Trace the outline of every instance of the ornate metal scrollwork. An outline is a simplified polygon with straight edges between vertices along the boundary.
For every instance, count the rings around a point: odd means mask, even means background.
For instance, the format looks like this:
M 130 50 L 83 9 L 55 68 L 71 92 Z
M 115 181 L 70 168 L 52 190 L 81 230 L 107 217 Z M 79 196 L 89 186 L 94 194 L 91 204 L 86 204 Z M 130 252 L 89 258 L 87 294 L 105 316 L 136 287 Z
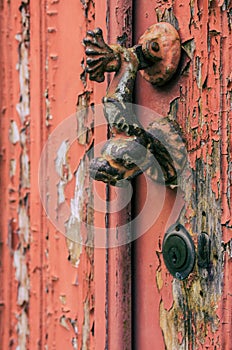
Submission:
M 161 22 L 150 27 L 141 38 L 138 45 L 128 49 L 117 45 L 107 45 L 103 38 L 102 30 L 98 28 L 92 31 L 88 31 L 84 43 L 86 48 L 87 64 L 86 70 L 91 80 L 98 82 L 104 82 L 104 72 L 116 72 L 103 100 L 105 116 L 109 124 L 111 136 L 106 142 L 102 150 L 102 156 L 92 160 L 90 166 L 90 174 L 95 179 L 112 185 L 121 186 L 125 180 L 130 180 L 145 171 L 153 180 L 158 181 L 162 177 L 167 185 L 175 185 L 179 174 L 186 160 L 185 147 L 180 141 L 178 125 L 166 117 L 153 121 L 146 131 L 138 120 L 132 108 L 132 94 L 137 73 L 140 69 L 145 79 L 156 85 L 162 85 L 171 79 L 177 68 L 180 57 L 180 41 L 178 33 L 172 25 L 168 23 Z M 161 170 L 158 170 L 154 161 L 154 156 Z
M 109 125 L 111 135 L 104 145 L 101 151 L 102 156 L 92 160 L 90 164 L 90 174 L 94 179 L 116 186 L 123 186 L 126 180 L 130 180 L 144 172 L 155 181 L 159 181 L 167 185 L 174 186 L 178 185 L 178 178 L 185 167 L 187 157 L 186 148 L 178 124 L 167 117 L 155 118 L 145 131 L 133 110 L 132 100 L 133 90 L 137 72 L 141 71 L 144 78 L 152 84 L 161 86 L 171 79 L 177 68 L 180 58 L 180 41 L 177 31 L 168 23 L 161 22 L 150 27 L 139 40 L 139 44 L 129 49 L 116 45 L 107 45 L 103 39 L 102 30 L 98 28 L 93 31 L 88 31 L 84 43 L 86 47 L 87 63 L 86 71 L 89 75 L 90 79 L 99 82 L 105 81 L 104 72 L 116 72 L 103 100 L 105 116 Z M 185 227 L 178 222 L 165 233 L 162 249 L 165 264 L 172 275 L 176 278 L 182 280 L 186 278 L 193 269 L 195 262 L 195 251 L 193 242 Z

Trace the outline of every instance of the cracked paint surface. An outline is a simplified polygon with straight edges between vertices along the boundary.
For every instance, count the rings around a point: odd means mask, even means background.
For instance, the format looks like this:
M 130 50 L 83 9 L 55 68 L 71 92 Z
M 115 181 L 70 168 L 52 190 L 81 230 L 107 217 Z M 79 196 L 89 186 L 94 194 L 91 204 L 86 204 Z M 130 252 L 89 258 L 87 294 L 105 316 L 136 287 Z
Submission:
M 57 152 L 57 157 L 55 161 L 56 165 L 56 171 L 59 176 L 60 180 L 58 184 L 57 183 L 58 201 L 58 206 L 63 203 L 65 202 L 65 188 L 68 182 L 72 180 L 72 175 L 70 167 L 67 159 L 68 155 L 69 144 L 67 141 L 63 141 L 60 146 Z
M 160 349 L 229 349 L 231 341 L 231 259 L 232 253 L 231 226 L 231 155 L 232 133 L 231 112 L 232 80 L 229 56 L 231 51 L 231 4 L 227 1 L 140 0 L 132 8 L 132 2 L 119 0 L 103 1 L 70 0 L 69 4 L 59 0 L 42 0 L 38 2 L 1 0 L 0 5 L 0 35 L 2 51 L 0 59 L 0 78 L 2 82 L 0 104 L 1 213 L 4 219 L 0 223 L 1 279 L 4 283 L 0 286 L 0 330 L 3 349 L 114 349 L 130 349 L 131 345 L 146 350 L 154 343 Z M 170 193 L 159 223 L 132 248 L 107 253 L 87 248 L 73 241 L 73 237 L 93 240 L 93 232 L 86 230 L 86 222 L 93 224 L 96 219 L 104 225 L 112 225 L 129 217 L 129 211 L 123 216 L 99 218 L 93 211 L 92 184 L 88 177 L 89 157 L 85 154 L 92 148 L 94 137 L 106 140 L 106 134 L 96 136 L 99 130 L 94 130 L 94 108 L 105 94 L 106 86 L 95 86 L 87 80 L 84 70 L 84 51 L 81 42 L 87 30 L 100 26 L 112 41 L 128 46 L 133 35 L 138 38 L 156 19 L 172 22 L 179 31 L 182 42 L 182 61 L 178 73 L 167 87 L 156 90 L 138 76 L 137 102 L 161 114 L 165 114 L 178 121 L 187 137 L 190 164 L 193 176 L 192 184 L 183 184 L 187 205 L 181 219 L 192 236 L 196 245 L 198 232 L 207 232 L 211 240 L 210 267 L 204 268 L 197 265 L 188 280 L 181 282 L 172 279 L 164 265 L 161 254 L 161 247 L 164 231 L 174 194 Z M 60 143 L 53 161 L 60 179 L 55 189 L 56 211 L 60 214 L 66 201 L 72 209 L 66 223 L 67 237 L 63 237 L 50 222 L 41 208 L 37 185 L 38 165 L 41 151 L 49 135 L 68 116 L 77 111 L 78 120 L 75 128 L 80 131 L 78 139 L 71 146 L 67 137 Z M 142 185 L 138 183 L 137 192 L 144 191 Z M 105 197 L 105 188 L 99 188 L 100 193 Z M 135 332 L 131 341 L 131 323 Z M 131 290 L 131 258 L 133 273 Z M 133 309 L 131 321 L 131 297 Z M 91 104 L 88 114 L 85 109 Z
M 188 4 L 181 1 L 155 1 L 147 10 L 147 26 L 149 22 L 149 11 L 155 11 L 159 20 L 167 20 L 177 27 L 180 33 L 183 51 L 181 64 L 179 68 L 179 75 L 174 78 L 173 84 L 162 91 L 155 91 L 146 86 L 147 98 L 142 92 L 139 102 L 163 115 L 167 114 L 181 125 L 183 134 L 187 139 L 187 146 L 189 157 L 189 162 L 192 172 L 192 181 L 182 183 L 186 205 L 180 219 L 192 236 L 197 250 L 197 236 L 202 232 L 206 232 L 211 241 L 210 262 L 208 267 L 202 267 L 196 262 L 194 271 L 186 281 L 173 280 L 168 273 L 164 265 L 160 252 L 163 236 L 162 232 L 158 240 L 154 239 L 154 244 L 158 260 L 158 266 L 155 270 L 156 292 L 160 299 L 159 310 L 159 324 L 162 330 L 165 345 L 166 349 L 230 349 L 230 340 L 224 333 L 226 328 L 228 335 L 231 331 L 229 324 L 224 325 L 224 317 L 228 320 L 228 311 L 223 317 L 222 304 L 224 299 L 225 305 L 231 305 L 231 299 L 229 295 L 231 284 L 227 279 L 226 275 L 231 267 L 231 262 L 224 244 L 226 241 L 226 247 L 231 238 L 230 224 L 231 218 L 230 207 L 231 175 L 229 169 L 231 154 L 231 110 L 230 103 L 231 87 L 230 83 L 231 70 L 228 56 L 231 51 L 231 24 L 230 20 L 231 6 L 227 1 L 218 2 L 214 1 L 192 1 Z M 142 23 L 146 21 L 144 17 Z
M 70 206 L 71 214 L 67 222 L 66 227 L 66 231 L 67 243 L 70 255 L 70 259 L 74 266 L 78 267 L 80 261 L 80 257 L 83 249 L 83 244 L 87 244 L 93 247 L 93 207 L 91 191 L 91 182 L 89 179 L 89 162 L 86 156 L 81 161 L 75 175 L 76 180 L 74 196 L 71 200 Z
M 65 118 L 74 113 L 78 97 L 82 94 L 89 96 L 93 90 L 91 84 L 84 82 L 82 61 L 83 57 L 81 39 L 87 29 L 94 21 L 94 2 L 73 1 L 67 5 L 57 0 L 42 0 L 42 2 L 19 1 L 11 2 L 3 1 L 0 6 L 1 26 L 1 47 L 5 47 L 1 56 L 1 132 L 0 152 L 2 169 L 1 180 L 4 201 L 0 201 L 4 218 L 8 216 L 7 225 L 1 221 L 1 241 L 3 248 L 1 274 L 7 282 L 0 288 L 0 329 L 3 349 L 46 349 L 61 348 L 74 349 L 89 348 L 93 342 L 94 332 L 94 255 L 92 250 L 77 244 L 56 231 L 42 211 L 38 191 L 38 164 L 43 146 L 50 134 Z M 86 129 L 84 124 L 90 121 L 83 115 L 79 121 L 83 126 L 82 141 L 77 140 L 71 146 L 66 138 L 59 145 L 54 163 L 55 170 L 59 178 L 54 195 L 56 199 L 56 209 L 58 216 L 64 203 L 72 201 L 72 215 L 77 200 L 81 200 L 76 209 L 83 212 L 81 220 L 93 224 L 91 185 L 87 176 L 88 159 L 84 155 L 89 148 L 93 138 L 91 134 L 85 135 Z M 83 199 L 78 194 L 76 179 L 83 188 Z M 70 43 L 70 36 L 75 37 L 76 46 L 75 51 Z M 62 62 L 69 62 L 69 70 Z M 87 97 L 85 108 L 91 102 Z M 92 231 L 87 238 L 92 240 Z M 67 50 L 63 50 L 63 45 L 67 45 Z M 81 182 L 81 169 L 84 178 Z
M 30 243 L 29 195 L 30 195 L 30 160 L 28 143 L 29 139 L 30 121 L 30 101 L 29 88 L 30 84 L 29 65 L 29 50 L 30 38 L 29 33 L 30 29 L 29 12 L 28 2 L 22 2 L 19 8 L 21 27 L 21 32 L 14 37 L 18 43 L 18 62 L 16 68 L 18 73 L 19 91 L 19 102 L 16 106 L 16 110 L 18 114 L 19 119 L 11 120 L 9 134 L 9 139 L 13 146 L 12 150 L 15 157 L 11 159 L 10 175 L 12 190 L 14 194 L 15 200 L 13 205 L 17 211 L 12 210 L 12 216 L 11 220 L 14 221 L 14 228 L 11 234 L 17 237 L 17 243 L 15 242 L 13 254 L 13 265 L 15 269 L 15 278 L 17 282 L 17 303 L 18 307 L 15 316 L 17 320 L 17 335 L 15 338 L 16 350 L 26 349 L 29 335 L 28 308 L 30 304 L 30 279 L 28 271 L 28 250 Z
M 87 126 L 91 124 L 92 114 L 86 114 L 86 109 L 91 102 L 91 95 L 92 87 L 87 84 L 85 75 L 83 71 L 82 61 L 81 38 L 83 32 L 94 20 L 94 5 L 93 1 L 73 3 L 67 12 L 65 4 L 50 1 L 47 10 L 47 38 L 49 45 L 46 61 L 47 84 L 44 96 L 46 105 L 46 125 L 49 133 L 64 118 L 75 111 L 75 106 L 77 98 L 77 117 L 75 128 L 80 136 L 71 145 L 68 136 L 59 143 L 54 163 L 59 179 L 57 185 L 57 204 L 56 211 L 58 216 L 62 214 L 63 206 L 68 203 L 70 210 L 70 214 L 65 225 L 65 240 L 66 244 L 62 243 L 63 251 L 61 264 L 65 264 L 66 270 L 63 274 L 54 271 L 55 280 L 51 284 L 48 277 L 47 290 L 48 296 L 57 295 L 58 291 L 62 292 L 59 296 L 60 306 L 51 311 L 50 318 L 54 320 L 54 332 L 60 338 L 61 343 L 73 349 L 88 349 L 94 340 L 90 328 L 93 321 L 89 322 L 94 316 L 94 292 L 93 285 L 94 271 L 93 248 L 85 248 L 84 244 L 86 240 L 93 240 L 93 231 L 87 227 L 87 223 L 93 226 L 92 197 L 91 183 L 88 174 L 89 157 L 84 155 L 89 149 L 92 136 L 89 132 Z M 64 44 L 71 30 L 75 30 L 77 41 L 79 37 L 80 46 L 77 45 L 75 60 L 70 60 L 77 74 L 73 76 L 72 68 L 69 67 L 69 78 L 66 77 L 67 67 L 60 65 L 63 59 L 69 60 L 69 52 L 65 53 L 59 42 L 59 38 Z M 57 251 L 52 249 L 50 245 L 52 240 L 53 229 L 49 234 L 46 253 L 49 264 L 57 257 Z M 71 28 L 60 31 L 60 21 L 67 21 L 70 16 L 73 18 Z M 46 344 L 49 345 L 53 341 L 52 328 L 48 332 Z M 74 92 L 72 101 L 68 101 L 69 96 L 66 92 L 67 85 Z M 72 15 L 73 8 L 79 18 L 77 23 Z M 57 236 L 57 248 L 61 243 L 60 237 Z M 66 81 L 66 88 L 62 88 L 63 81 Z M 64 289 L 61 281 L 67 285 Z M 56 313 L 60 322 L 56 322 Z M 72 44 L 68 49 L 71 54 Z M 59 105 L 59 98 L 64 104 Z M 75 24 L 81 23 L 81 27 Z M 74 82 L 70 85 L 70 79 Z M 73 292 L 70 294 L 70 287 Z M 62 80 L 60 74 L 64 76 Z

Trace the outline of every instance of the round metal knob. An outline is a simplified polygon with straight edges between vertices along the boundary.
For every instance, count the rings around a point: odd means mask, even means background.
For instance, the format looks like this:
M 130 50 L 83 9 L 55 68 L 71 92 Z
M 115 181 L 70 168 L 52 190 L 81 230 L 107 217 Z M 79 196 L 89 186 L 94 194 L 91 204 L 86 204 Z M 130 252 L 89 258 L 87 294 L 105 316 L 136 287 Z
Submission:
M 195 260 L 195 251 L 193 242 L 191 237 L 185 228 L 180 224 L 171 227 L 165 235 L 163 242 L 162 251 L 165 264 L 170 273 L 176 278 L 182 280 L 186 278 L 192 271 L 194 266 Z
M 142 71 L 141 72 L 142 75 L 146 80 L 155 85 L 161 86 L 171 79 L 177 68 L 180 60 L 181 51 L 180 38 L 178 33 L 174 27 L 169 23 L 164 22 L 160 22 L 153 25 L 146 30 L 139 40 L 139 44 L 141 44 L 143 53 L 147 60 L 151 62 L 150 66 Z

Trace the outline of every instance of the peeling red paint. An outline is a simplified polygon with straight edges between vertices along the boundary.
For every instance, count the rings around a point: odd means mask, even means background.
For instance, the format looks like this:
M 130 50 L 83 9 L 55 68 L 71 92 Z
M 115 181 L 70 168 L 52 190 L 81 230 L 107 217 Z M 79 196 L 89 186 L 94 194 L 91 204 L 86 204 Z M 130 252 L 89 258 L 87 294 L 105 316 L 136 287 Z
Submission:
M 0 73 L 1 86 L 0 111 L 1 212 L 3 219 L 0 223 L 1 280 L 0 295 L 0 328 L 2 349 L 54 349 L 130 349 L 133 343 L 134 348 L 151 349 L 151 343 L 160 349 L 194 348 L 199 349 L 229 349 L 231 341 L 231 229 L 232 225 L 231 210 L 232 189 L 231 182 L 232 121 L 231 108 L 231 64 L 228 58 L 231 51 L 231 4 L 227 1 L 201 1 L 164 0 L 138 1 L 134 7 L 131 1 L 112 0 L 108 1 L 72 0 L 67 4 L 58 0 L 36 1 L 0 1 L 0 38 L 1 42 Z M 155 20 L 167 20 L 176 26 L 181 36 L 183 61 L 179 71 L 168 86 L 156 89 L 138 77 L 137 102 L 161 114 L 168 115 L 179 122 L 187 139 L 190 166 L 193 173 L 193 182 L 180 185 L 186 193 L 187 207 L 182 219 L 197 245 L 197 234 L 203 230 L 209 234 L 212 244 L 210 269 L 202 269 L 197 266 L 187 281 L 181 282 L 172 279 L 163 264 L 161 246 L 165 228 L 175 200 L 175 191 L 168 190 L 164 208 L 155 226 L 131 247 L 121 247 L 110 251 L 82 246 L 71 239 L 78 231 L 83 233 L 79 226 L 80 222 L 96 223 L 102 227 L 124 222 L 128 217 L 130 210 L 109 216 L 94 212 L 93 186 L 88 176 L 88 152 L 94 144 L 106 139 L 107 131 L 94 130 L 94 118 L 102 118 L 94 114 L 95 107 L 106 93 L 106 83 L 100 86 L 88 81 L 84 69 L 84 52 L 81 42 L 87 30 L 97 26 L 102 27 L 111 43 L 118 41 L 125 46 L 131 44 L 133 30 L 136 40 Z M 68 239 L 62 236 L 49 221 L 41 207 L 37 184 L 38 166 L 42 147 L 51 133 L 66 117 L 76 111 L 78 119 L 76 126 L 82 134 L 71 146 L 68 139 L 62 141 L 54 160 L 59 178 L 56 190 L 56 210 L 59 215 L 65 202 L 72 203 L 73 209 L 67 225 Z M 137 200 L 142 204 L 145 195 L 142 176 L 137 185 Z M 104 185 L 96 184 L 96 191 L 105 201 L 106 190 Z M 159 185 L 151 184 L 153 193 L 159 193 Z M 169 223 L 179 214 L 177 208 Z M 94 240 L 93 232 L 89 230 L 89 239 Z M 92 109 L 87 113 L 86 109 L 91 103 Z
M 211 348 L 214 343 L 215 349 L 223 348 L 223 338 L 221 338 L 222 323 L 219 316 L 222 295 L 230 289 L 229 283 L 223 288 L 224 255 L 221 245 L 223 238 L 223 230 L 222 225 L 231 220 L 228 191 L 231 186 L 228 177 L 229 141 L 228 137 L 230 125 L 229 121 L 228 86 L 229 68 L 228 53 L 231 49 L 230 36 L 227 17 L 229 9 L 227 3 L 220 3 L 204 1 L 194 1 L 187 5 L 180 1 L 174 2 L 152 3 L 146 14 L 157 12 L 159 19 L 167 19 L 178 26 L 184 49 L 190 59 L 181 74 L 171 86 L 158 91 L 149 86 L 139 79 L 137 97 L 139 103 L 165 115 L 168 113 L 180 123 L 187 138 L 190 165 L 193 171 L 193 184 L 185 184 L 183 190 L 188 194 L 185 215 L 185 225 L 194 237 L 202 231 L 208 232 L 212 242 L 212 249 L 211 256 L 212 266 L 208 271 L 202 270 L 196 266 L 193 276 L 186 285 L 177 281 L 172 282 L 172 295 L 167 296 L 171 286 L 166 276 L 166 271 L 163 265 L 159 268 L 159 277 L 156 281 L 159 291 L 157 297 L 160 302 L 160 323 L 167 349 L 180 348 Z M 137 9 L 138 13 L 136 28 L 138 37 L 147 26 L 153 23 L 154 19 L 144 14 L 143 0 Z M 137 247 L 141 259 L 147 252 L 145 243 L 140 242 Z M 144 342 L 144 336 L 142 331 L 138 336 L 138 341 Z M 181 15 L 184 5 L 188 7 L 186 16 Z M 178 334 L 183 334 L 180 344 Z M 143 282 L 140 274 L 138 283 Z M 157 231 L 156 224 L 152 232 Z M 148 303 L 152 302 L 152 295 Z M 147 315 L 151 311 L 146 309 Z M 154 340 L 150 334 L 150 341 Z M 224 348 L 230 347 L 229 343 Z M 157 249 L 154 241 L 153 246 Z
M 1 41 L 7 44 L 1 59 L 1 67 L 5 68 L 3 79 L 3 99 L 1 99 L 1 113 L 5 116 L 1 123 L 3 134 L 1 145 L 1 166 L 3 163 L 5 203 L 4 215 L 10 218 L 9 233 L 2 222 L 4 246 L 3 265 L 5 279 L 11 279 L 10 290 L 4 288 L 0 295 L 4 301 L 3 313 L 1 313 L 1 336 L 3 331 L 2 320 L 4 319 L 3 349 L 7 349 L 9 344 L 13 349 L 18 346 L 22 349 L 31 348 L 36 349 L 54 347 L 54 341 L 64 348 L 80 349 L 84 335 L 86 345 L 93 338 L 92 330 L 85 326 L 83 335 L 80 331 L 83 323 L 92 327 L 94 321 L 93 272 L 93 253 L 90 248 L 83 251 L 78 271 L 68 260 L 69 252 L 64 239 L 45 218 L 40 205 L 37 182 L 39 160 L 43 142 L 45 142 L 49 133 L 65 118 L 75 111 L 76 98 L 82 89 L 82 84 L 78 79 L 81 72 L 81 39 L 85 33 L 76 23 L 82 23 L 86 29 L 94 15 L 93 1 L 89 3 L 90 14 L 82 12 L 81 3 L 70 3 L 69 11 L 60 1 L 24 2 L 17 2 L 2 5 L 1 10 Z M 63 143 L 58 151 L 56 162 L 57 170 L 61 179 L 58 188 L 58 208 L 64 202 L 69 194 L 65 189 L 74 176 L 76 160 L 69 166 L 69 144 Z M 64 51 L 61 43 L 67 43 L 66 37 L 74 32 L 80 43 L 73 54 L 73 45 L 67 45 L 67 52 Z M 63 314 L 66 318 L 69 329 L 69 336 L 58 326 Z M 67 78 L 67 67 L 59 64 L 68 59 L 71 64 Z M 65 305 L 58 303 L 60 294 L 65 297 Z M 70 24 L 64 30 L 59 27 L 61 22 Z M 86 300 L 86 304 L 89 308 L 84 309 L 82 294 Z M 92 212 L 88 208 L 88 219 L 90 224 Z M 71 98 L 67 86 L 72 86 Z M 9 249 L 6 244 L 7 237 L 9 237 Z M 7 145 L 10 141 L 11 146 L 8 151 Z M 81 284 L 72 283 L 78 279 Z M 89 316 L 89 324 L 84 320 Z M 1 201 L 1 209 L 4 207 Z

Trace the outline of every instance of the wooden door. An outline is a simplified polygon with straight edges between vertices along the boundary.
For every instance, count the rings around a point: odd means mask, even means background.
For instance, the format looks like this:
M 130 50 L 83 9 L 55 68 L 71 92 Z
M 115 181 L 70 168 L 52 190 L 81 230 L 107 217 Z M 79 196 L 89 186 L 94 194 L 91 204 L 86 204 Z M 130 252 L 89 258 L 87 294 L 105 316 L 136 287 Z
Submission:
M 210 349 L 231 349 L 232 306 L 231 301 L 231 124 L 231 5 L 229 1 L 194 0 L 187 2 L 183 0 L 80 0 L 0 1 L 0 82 L 0 111 L 1 215 L 0 230 L 1 274 L 0 301 L 0 349 L 80 349 L 84 350 Z M 137 43 L 138 39 L 149 26 L 160 21 L 168 21 L 178 30 L 182 45 L 181 61 L 175 77 L 165 86 L 157 88 L 148 83 L 138 74 L 134 96 L 134 103 L 151 111 L 151 115 L 169 116 L 181 126 L 186 145 L 192 180 L 183 184 L 184 202 L 178 191 L 152 181 L 144 175 L 139 176 L 134 183 L 132 201 L 122 209 L 119 204 L 124 195 L 122 191 L 92 180 L 89 175 L 89 160 L 108 136 L 107 125 L 102 110 L 102 100 L 111 77 L 101 84 L 90 82 L 85 71 L 85 55 L 82 41 L 88 30 L 101 26 L 106 40 L 110 43 L 118 41 L 128 47 Z M 210 262 L 207 268 L 200 267 L 196 261 L 194 269 L 187 279 L 180 281 L 171 276 L 164 264 L 161 249 L 165 232 L 178 216 L 184 203 L 183 223 L 193 239 L 197 251 L 198 234 L 205 231 L 211 240 Z M 109 248 L 109 231 L 116 240 L 118 225 L 124 226 L 126 236 L 134 229 L 140 237 L 135 241 Z M 146 130 L 147 124 L 142 112 L 138 117 Z M 142 212 L 134 227 L 130 222 Z M 143 210 L 147 197 L 151 200 L 147 209 Z M 112 211 L 113 203 L 121 209 Z
M 229 168 L 231 157 L 231 113 L 229 104 L 231 87 L 231 41 L 230 37 L 231 25 L 228 21 L 231 3 L 220 1 L 196 1 L 187 2 L 181 1 L 136 1 L 134 29 L 135 41 L 155 21 L 167 21 L 173 24 L 180 34 L 182 46 L 182 59 L 177 75 L 166 86 L 156 89 L 138 75 L 136 94 L 136 102 L 164 116 L 168 115 L 181 125 L 188 152 L 188 158 L 192 173 L 192 180 L 185 183 L 185 205 L 184 224 L 192 236 L 197 248 L 197 237 L 202 232 L 206 232 L 211 239 L 210 262 L 208 268 L 201 268 L 196 261 L 194 272 L 184 282 L 171 278 L 164 265 L 161 253 L 161 246 L 165 231 L 177 219 L 178 208 L 173 190 L 167 190 L 165 202 L 158 220 L 134 245 L 134 288 L 135 292 L 134 303 L 134 349 L 231 349 L 232 345 L 230 340 L 232 315 L 230 291 L 232 284 L 228 274 L 231 268 L 231 256 L 230 252 L 231 232 L 230 228 L 231 216 L 230 192 L 231 188 L 231 174 Z M 137 197 L 136 204 L 138 211 L 145 194 L 143 188 L 144 178 L 137 180 Z M 174 216 L 170 217 L 170 205 L 175 205 L 177 211 Z M 159 191 L 156 184 L 151 184 L 154 194 Z M 159 199 L 154 201 L 154 206 L 159 204 Z M 143 231 L 143 220 L 139 229 Z
M 85 132 L 86 114 L 82 113 L 79 123 L 83 128 L 77 141 L 77 121 L 75 112 L 93 102 L 99 103 L 105 90 L 105 85 L 95 91 L 92 83 L 86 81 L 84 70 L 84 50 L 82 40 L 87 30 L 95 27 L 95 19 L 99 26 L 105 27 L 106 2 L 82 1 L 58 1 L 54 0 L 30 1 L 4 1 L 0 1 L 1 80 L 1 139 L 1 282 L 0 296 L 1 323 L 0 348 L 4 350 L 9 349 L 104 349 L 107 342 L 106 291 L 106 253 L 105 249 L 93 250 L 92 246 L 86 247 L 71 238 L 72 227 L 75 231 L 77 226 L 69 224 L 70 235 L 64 234 L 64 227 L 59 229 L 53 214 L 57 212 L 57 218 L 62 218 L 64 203 L 70 205 L 71 198 L 79 203 L 80 221 L 85 220 L 91 224 L 93 220 L 91 183 L 88 177 L 88 157 L 84 154 L 90 147 L 93 138 L 89 135 L 88 141 Z M 41 191 L 51 199 L 51 213 L 41 203 Z M 69 143 L 76 132 L 76 138 L 74 144 Z M 104 197 L 104 186 L 98 189 Z M 40 162 L 45 149 L 45 162 Z M 77 194 L 80 187 L 84 192 Z

